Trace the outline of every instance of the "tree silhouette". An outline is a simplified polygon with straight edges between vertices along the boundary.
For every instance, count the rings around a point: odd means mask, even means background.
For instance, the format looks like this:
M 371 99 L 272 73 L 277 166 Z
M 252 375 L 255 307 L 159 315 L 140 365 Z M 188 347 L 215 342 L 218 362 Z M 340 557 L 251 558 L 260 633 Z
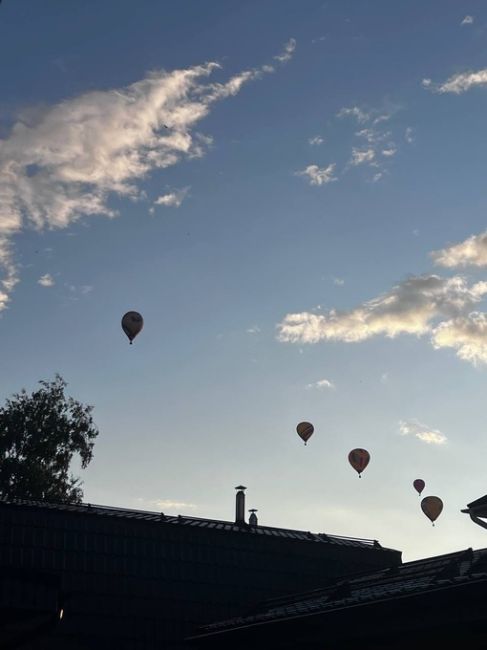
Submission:
M 61 376 L 56 373 L 54 381 L 40 381 L 40 388 L 30 394 L 23 390 L 9 398 L 0 410 L 0 495 L 11 498 L 41 499 L 69 502 L 80 502 L 83 495 L 79 478 L 70 474 L 69 467 L 74 455 L 79 454 L 82 469 L 86 468 L 92 459 L 94 442 L 98 432 L 91 415 L 93 408 L 64 395 L 67 384 Z

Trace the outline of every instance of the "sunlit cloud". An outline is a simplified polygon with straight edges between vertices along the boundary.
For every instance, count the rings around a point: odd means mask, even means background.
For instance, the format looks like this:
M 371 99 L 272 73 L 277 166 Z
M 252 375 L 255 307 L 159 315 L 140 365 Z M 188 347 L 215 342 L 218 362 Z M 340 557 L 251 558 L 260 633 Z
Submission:
M 333 163 L 324 168 L 319 168 L 318 165 L 313 164 L 308 166 L 302 171 L 294 172 L 298 176 L 307 177 L 310 185 L 319 186 L 338 180 L 334 175 L 335 168 L 335 164 Z
M 352 157 L 349 163 L 354 166 L 361 165 L 365 163 L 371 163 L 375 158 L 375 151 L 372 149 L 359 149 L 354 147 L 352 150 Z
M 447 268 L 464 267 L 470 266 L 475 267 L 487 267 L 487 230 L 482 233 L 471 236 L 462 242 L 453 245 L 438 251 L 434 251 L 431 255 L 436 264 Z
M 476 71 L 469 71 L 453 75 L 445 82 L 441 84 L 436 84 L 430 79 L 423 79 L 422 84 L 425 88 L 441 94 L 447 93 L 460 94 L 465 92 L 473 88 L 487 85 L 487 68 Z
M 331 381 L 327 379 L 322 379 L 315 382 L 307 384 L 305 387 L 308 390 L 315 389 L 320 390 L 335 389 L 335 384 Z
M 447 438 L 441 431 L 432 428 L 415 419 L 403 420 L 399 421 L 399 433 L 404 436 L 411 435 L 428 444 L 441 445 L 447 443 Z
M 38 281 L 38 284 L 44 287 L 50 287 L 54 286 L 55 282 L 53 276 L 48 273 L 40 277 Z
M 205 154 L 211 139 L 195 130 L 196 125 L 208 115 L 216 102 L 235 95 L 247 84 L 275 71 L 274 66 L 265 65 L 238 73 L 223 82 L 209 81 L 222 68 L 217 62 L 210 62 L 203 65 L 171 71 L 154 71 L 142 79 L 123 88 L 91 91 L 52 105 L 18 113 L 9 134 L 0 141 L 0 265 L 4 272 L 0 293 L 0 311 L 6 307 L 11 293 L 19 277 L 12 250 L 12 237 L 26 229 L 42 230 L 68 227 L 82 217 L 97 216 L 114 217 L 118 214 L 110 204 L 110 198 L 116 197 L 144 200 L 145 196 L 141 183 L 153 172 Z M 279 63 L 285 63 L 292 57 L 296 44 L 292 38 L 276 58 Z
M 186 187 L 179 190 L 174 190 L 166 194 L 160 196 L 154 201 L 153 205 L 171 207 L 180 207 L 183 201 L 188 194 L 190 187 Z
M 338 311 L 333 309 L 323 315 L 310 312 L 288 313 L 278 325 L 278 338 L 281 342 L 314 344 L 320 341 L 340 341 L 351 343 L 363 341 L 379 335 L 391 338 L 404 334 L 420 336 L 431 334 L 434 347 L 447 347 L 445 336 L 439 339 L 442 324 L 468 315 L 487 293 L 487 282 L 479 282 L 471 285 L 462 277 L 442 278 L 436 275 L 412 276 L 394 287 L 390 291 L 347 311 Z M 464 349 L 459 347 L 457 353 L 460 358 L 468 358 Z
M 472 312 L 466 315 L 458 317 L 441 323 L 433 330 L 432 342 L 436 349 L 445 348 L 451 348 L 455 350 L 458 357 L 475 365 L 483 364 L 487 364 L 487 314 L 479 312 Z

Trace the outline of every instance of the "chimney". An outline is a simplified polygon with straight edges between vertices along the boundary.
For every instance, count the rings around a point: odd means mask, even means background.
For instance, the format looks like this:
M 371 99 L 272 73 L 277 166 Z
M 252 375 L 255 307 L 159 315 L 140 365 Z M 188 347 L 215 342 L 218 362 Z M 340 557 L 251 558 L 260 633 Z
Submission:
M 255 527 L 258 525 L 258 520 L 256 515 L 255 513 L 259 510 L 255 509 L 249 509 L 250 514 L 251 513 L 249 517 L 249 525 Z
M 245 524 L 245 496 L 244 491 L 247 487 L 240 485 L 235 488 L 237 490 L 236 499 L 236 509 L 235 524 Z

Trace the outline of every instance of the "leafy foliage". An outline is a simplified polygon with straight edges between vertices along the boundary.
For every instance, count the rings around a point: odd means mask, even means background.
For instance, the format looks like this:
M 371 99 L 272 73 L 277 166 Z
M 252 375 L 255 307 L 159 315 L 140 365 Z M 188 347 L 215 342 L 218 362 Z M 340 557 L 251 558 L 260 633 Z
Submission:
M 0 495 L 12 498 L 28 498 L 70 502 L 80 502 L 83 495 L 79 479 L 68 472 L 74 455 L 79 454 L 82 469 L 86 468 L 92 459 L 94 442 L 98 432 L 91 415 L 93 408 L 64 395 L 67 384 L 59 374 L 52 382 L 40 381 L 40 388 L 30 394 L 23 390 L 9 398 L 0 410 Z

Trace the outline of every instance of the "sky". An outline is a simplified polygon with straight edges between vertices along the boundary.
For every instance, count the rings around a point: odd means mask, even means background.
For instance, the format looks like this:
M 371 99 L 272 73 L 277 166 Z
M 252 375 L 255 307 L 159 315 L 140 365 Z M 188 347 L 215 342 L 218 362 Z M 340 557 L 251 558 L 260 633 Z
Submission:
M 487 237 L 486 210 L 487 6 L 479 0 L 397 0 L 278 0 L 258 1 L 129 0 L 5 0 L 0 4 L 0 243 L 0 400 L 60 373 L 68 383 L 68 393 L 93 407 L 99 434 L 92 463 L 82 474 L 86 502 L 229 520 L 234 517 L 234 485 L 247 485 L 247 508 L 257 508 L 261 524 L 374 539 L 402 551 L 404 561 L 487 544 L 486 533 L 459 510 L 485 493 L 487 354 Z M 422 512 L 412 482 L 418 477 L 427 483 L 423 495 L 440 496 L 445 506 L 434 528 Z M 144 315 L 144 328 L 131 347 L 121 329 L 121 316 L 131 309 Z M 346 456 L 355 447 L 368 449 L 372 459 L 360 480 Z M 295 433 L 299 421 L 311 421 L 316 430 L 306 447 Z

